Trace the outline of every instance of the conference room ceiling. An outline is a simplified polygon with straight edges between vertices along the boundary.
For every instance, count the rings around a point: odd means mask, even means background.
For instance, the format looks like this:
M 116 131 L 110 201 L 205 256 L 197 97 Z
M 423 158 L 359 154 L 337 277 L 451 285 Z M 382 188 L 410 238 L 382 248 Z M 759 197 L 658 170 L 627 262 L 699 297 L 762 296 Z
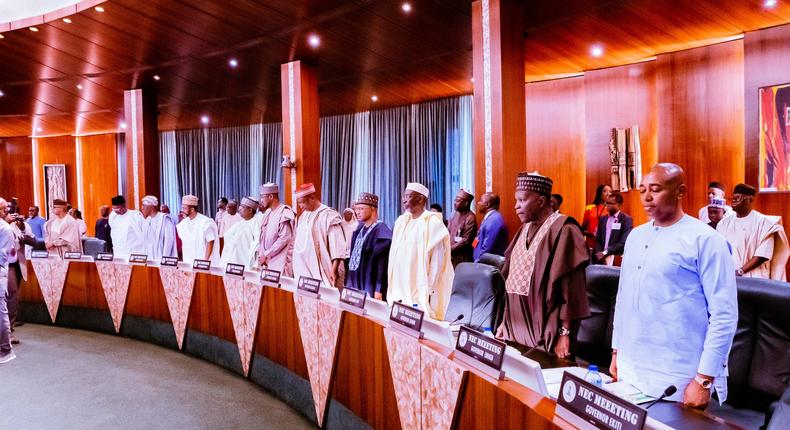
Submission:
M 471 2 L 466 0 L 411 0 L 412 10 L 404 13 L 401 0 L 156 0 L 92 0 L 82 6 L 100 4 L 104 13 L 90 7 L 69 16 L 70 24 L 58 17 L 46 23 L 25 22 L 20 28 L 4 32 L 0 44 L 0 136 L 15 136 L 94 133 L 119 130 L 123 121 L 123 90 L 147 85 L 157 89 L 160 129 L 197 128 L 203 115 L 208 117 L 210 127 L 280 121 L 280 63 L 299 59 L 318 66 L 321 115 L 361 111 L 472 92 Z M 534 81 L 647 59 L 654 55 L 723 40 L 743 32 L 790 22 L 790 5 L 781 1 L 771 9 L 764 8 L 764 0 L 631 1 L 576 0 L 567 2 L 532 0 L 525 5 L 525 81 Z M 307 41 L 312 34 L 320 36 L 320 45 L 314 49 Z M 589 52 L 595 44 L 602 48 L 602 55 L 596 59 Z M 235 68 L 228 64 L 232 58 L 238 62 Z

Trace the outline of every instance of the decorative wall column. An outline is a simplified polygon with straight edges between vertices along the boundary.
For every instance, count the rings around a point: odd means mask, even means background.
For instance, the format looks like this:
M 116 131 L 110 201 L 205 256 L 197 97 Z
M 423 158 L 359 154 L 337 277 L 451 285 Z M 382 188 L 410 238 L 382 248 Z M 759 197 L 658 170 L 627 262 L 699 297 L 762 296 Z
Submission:
M 506 221 L 512 236 L 520 224 L 513 209 L 514 201 L 515 180 L 517 173 L 528 169 L 526 153 L 526 121 L 525 116 L 523 3 L 517 0 L 477 0 L 472 3 L 474 94 L 474 110 L 475 126 L 473 131 L 475 158 L 475 195 L 479 196 L 485 192 L 494 192 L 501 197 L 501 212 Z
M 149 194 L 160 196 L 160 174 L 156 93 L 151 87 L 124 91 L 124 102 L 126 129 L 125 135 L 126 157 L 126 182 L 127 186 L 124 192 L 128 207 L 132 209 L 139 209 L 142 197 Z
M 294 61 L 281 65 L 283 143 L 283 155 L 289 158 L 295 164 L 295 168 L 284 168 L 282 189 L 285 191 L 282 200 L 293 207 L 295 204 L 294 191 L 300 185 L 307 182 L 312 182 L 320 196 L 321 180 L 320 139 L 318 85 L 317 72 L 315 68 L 300 61 Z

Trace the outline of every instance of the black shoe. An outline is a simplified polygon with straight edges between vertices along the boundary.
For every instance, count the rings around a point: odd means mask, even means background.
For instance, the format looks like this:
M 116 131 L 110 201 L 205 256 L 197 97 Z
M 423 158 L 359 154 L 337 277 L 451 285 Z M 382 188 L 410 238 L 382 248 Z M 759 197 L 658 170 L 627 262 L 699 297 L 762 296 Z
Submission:
M 18 338 L 16 338 L 12 333 L 10 340 L 11 344 L 15 345 L 20 344 L 20 342 Z

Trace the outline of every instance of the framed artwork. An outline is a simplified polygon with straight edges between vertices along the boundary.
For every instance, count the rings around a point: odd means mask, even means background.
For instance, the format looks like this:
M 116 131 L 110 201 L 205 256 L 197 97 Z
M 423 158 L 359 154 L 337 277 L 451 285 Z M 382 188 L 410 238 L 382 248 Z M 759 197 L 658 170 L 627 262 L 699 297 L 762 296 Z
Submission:
M 53 203 L 55 199 L 60 199 L 68 201 L 67 195 L 66 168 L 65 164 L 46 164 L 43 166 L 44 172 L 44 185 L 47 219 L 51 218 L 53 211 Z
M 783 192 L 790 191 L 790 163 L 788 159 L 790 155 L 790 143 L 787 138 L 790 133 L 790 83 L 759 88 L 759 185 L 760 191 L 775 191 Z

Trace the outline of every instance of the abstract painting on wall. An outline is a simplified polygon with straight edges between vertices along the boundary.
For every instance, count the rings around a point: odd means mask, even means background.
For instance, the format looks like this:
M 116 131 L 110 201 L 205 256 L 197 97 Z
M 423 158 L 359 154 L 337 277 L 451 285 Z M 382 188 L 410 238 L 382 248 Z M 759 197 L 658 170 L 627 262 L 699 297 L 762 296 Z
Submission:
M 787 138 L 790 133 L 790 83 L 774 86 L 759 88 L 759 186 L 761 191 L 790 191 L 790 174 L 788 160 L 790 153 L 790 143 Z
M 47 217 L 50 219 L 53 213 L 53 203 L 55 199 L 60 199 L 68 201 L 67 195 L 66 170 L 66 166 L 63 164 L 46 164 L 43 166 L 44 172 L 44 176 L 45 196 Z

